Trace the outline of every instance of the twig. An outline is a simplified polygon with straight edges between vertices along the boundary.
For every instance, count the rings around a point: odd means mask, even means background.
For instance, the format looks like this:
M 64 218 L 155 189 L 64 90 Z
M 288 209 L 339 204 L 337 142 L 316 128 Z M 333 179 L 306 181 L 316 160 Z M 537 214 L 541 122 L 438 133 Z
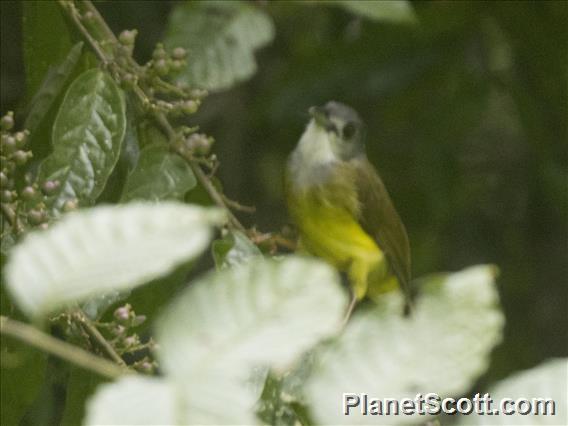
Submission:
M 215 204 L 227 212 L 230 226 L 246 233 L 246 229 L 233 214 L 221 193 L 220 194 L 195 159 L 181 155 L 187 162 L 200 183 L 209 195 Z M 73 23 L 78 29 L 95 53 L 104 64 L 108 64 L 112 62 L 100 48 L 98 42 L 91 35 L 82 23 L 73 2 L 66 0 L 58 0 L 63 9 L 70 17 Z M 84 9 L 91 13 L 91 23 L 96 26 L 98 30 L 104 32 L 106 37 L 113 42 L 118 43 L 118 40 L 90 0 L 83 0 L 78 4 Z M 169 121 L 163 113 L 159 111 L 152 111 L 152 115 L 166 134 L 171 143 L 176 142 L 177 135 Z M 143 91 L 135 85 L 134 92 L 141 101 L 143 105 L 147 105 L 148 99 Z M 129 62 L 132 66 L 141 67 L 132 58 Z
M 72 312 L 72 316 L 85 330 L 89 335 L 100 347 L 109 357 L 109 358 L 122 367 L 126 367 L 126 363 L 115 350 L 113 346 L 109 343 L 96 327 L 81 309 L 77 309 Z
M 111 379 L 115 379 L 124 374 L 128 374 L 129 370 L 121 367 L 103 358 L 94 355 L 80 348 L 55 338 L 31 326 L 4 316 L 0 316 L 0 333 L 7 336 L 14 338 L 48 353 L 52 354 L 87 370 L 92 371 L 104 377 Z
M 188 163 L 197 179 L 207 192 L 216 205 L 226 210 L 229 220 L 229 224 L 236 229 L 246 233 L 246 229 L 233 214 L 225 202 L 221 193 L 218 192 L 211 181 L 203 171 L 197 161 L 181 152 L 177 151 Z M 163 113 L 159 112 L 155 112 L 154 117 L 159 125 L 161 126 L 172 144 L 175 142 L 177 136 L 175 131 Z
M 17 213 L 6 204 L 5 203 L 1 203 L 1 209 L 3 214 L 6 218 L 17 234 L 21 233 L 22 229 L 20 225 L 18 220 Z
M 236 201 L 229 199 L 225 194 L 221 194 L 222 198 L 226 205 L 227 205 L 235 210 L 242 211 L 242 212 L 251 213 L 251 214 L 256 212 L 256 207 L 254 206 L 249 206 L 243 205 Z
M 106 56 L 100 47 L 98 42 L 93 38 L 85 27 L 81 22 L 81 19 L 76 8 L 74 3 L 72 1 L 64 0 L 58 0 L 59 3 L 64 10 L 66 10 L 70 18 L 73 22 L 81 34 L 89 44 L 95 53 L 101 61 L 105 67 L 110 63 Z
M 229 218 L 229 223 L 231 226 L 244 233 L 246 233 L 246 229 L 239 221 L 234 215 L 228 207 L 224 200 L 222 195 L 219 193 L 198 164 L 193 160 L 188 160 L 191 168 L 193 172 L 196 176 L 198 180 L 204 188 L 215 203 L 220 207 L 226 210 Z

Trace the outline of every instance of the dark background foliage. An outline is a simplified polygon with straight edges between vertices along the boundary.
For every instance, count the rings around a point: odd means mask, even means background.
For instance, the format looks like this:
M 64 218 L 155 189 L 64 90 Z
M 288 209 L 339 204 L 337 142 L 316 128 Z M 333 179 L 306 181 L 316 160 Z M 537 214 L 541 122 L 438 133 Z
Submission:
M 257 2 L 274 20 L 277 38 L 257 55 L 258 71 L 252 79 L 228 91 L 211 95 L 193 120 L 216 139 L 215 151 L 222 162 L 218 174 L 228 197 L 258 207 L 254 215 L 240 215 L 247 225 L 256 225 L 263 231 L 276 231 L 288 223 L 281 186 L 286 157 L 295 145 L 307 120 L 307 107 L 333 99 L 348 103 L 358 110 L 368 125 L 367 152 L 380 172 L 407 227 L 411 241 L 414 276 L 445 270 L 456 270 L 475 263 L 495 263 L 501 270 L 499 285 L 507 321 L 504 343 L 496 349 L 491 367 L 482 380 L 489 383 L 551 357 L 567 355 L 568 211 L 567 79 L 568 3 L 562 1 L 520 2 L 441 2 L 413 2 L 420 24 L 416 26 L 375 22 L 358 18 L 337 7 L 296 5 L 289 2 Z M 21 40 L 21 3 L 1 2 L 1 111 L 24 112 L 26 99 Z M 142 62 L 148 59 L 155 43 L 162 39 L 171 2 L 115 1 L 96 4 L 115 31 L 130 27 L 139 29 L 136 54 Z

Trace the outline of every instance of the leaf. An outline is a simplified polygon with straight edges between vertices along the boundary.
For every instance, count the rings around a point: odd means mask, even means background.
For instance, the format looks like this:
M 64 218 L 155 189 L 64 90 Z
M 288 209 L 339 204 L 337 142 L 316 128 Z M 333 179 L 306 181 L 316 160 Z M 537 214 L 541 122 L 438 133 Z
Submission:
M 416 17 L 414 13 L 413 8 L 410 2 L 405 0 L 374 1 L 360 0 L 341 0 L 337 2 L 330 2 L 330 4 L 334 3 L 341 6 L 348 11 L 368 19 L 378 21 L 390 21 L 398 23 L 412 23 L 416 21 Z
M 52 135 L 53 151 L 40 166 L 39 181 L 59 181 L 60 185 L 56 194 L 48 199 L 49 206 L 54 213 L 59 213 L 67 200 L 78 200 L 81 205 L 92 205 L 103 189 L 119 157 L 126 127 L 125 104 L 122 92 L 109 75 L 97 69 L 91 69 L 80 75 L 69 87 L 54 123 Z
M 81 424 L 85 416 L 86 406 L 86 401 L 92 396 L 99 385 L 103 380 L 101 377 L 90 371 L 78 368 L 72 368 L 70 372 L 66 388 L 66 395 L 65 408 L 61 422 L 61 426 L 71 426 Z
M 212 252 L 216 267 L 219 269 L 235 266 L 245 263 L 257 256 L 262 256 L 261 252 L 256 245 L 251 242 L 241 231 L 233 231 L 221 239 L 215 240 L 212 244 Z
M 174 386 L 162 379 L 139 376 L 122 378 L 114 383 L 100 386 L 93 398 L 89 400 L 86 410 L 87 414 L 84 421 L 84 425 L 110 425 L 114 424 L 133 425 L 171 425 L 178 424 L 177 417 L 178 408 L 176 403 L 178 399 Z
M 61 64 L 56 67 L 50 68 L 38 91 L 30 102 L 31 107 L 26 119 L 24 127 L 33 134 L 41 122 L 45 117 L 59 95 L 64 88 L 67 81 L 73 72 L 81 56 L 83 43 L 79 42 L 72 47 L 67 56 Z
M 214 382 L 189 382 L 183 385 L 167 379 L 139 377 L 125 377 L 114 383 L 101 386 L 95 395 L 88 403 L 85 425 L 121 424 L 136 425 L 172 425 L 205 424 L 219 425 L 224 424 L 236 424 L 251 425 L 257 423 L 251 408 L 254 401 L 249 398 L 246 392 L 234 386 L 220 386 Z
M 23 6 L 23 49 L 26 74 L 27 98 L 31 98 L 39 89 L 51 66 L 62 62 L 72 46 L 71 37 L 64 19 L 61 13 L 61 8 L 56 2 L 48 1 L 24 1 Z
M 3 334 L 0 339 L 0 348 L 2 355 L 1 374 L 2 380 L 0 381 L 1 389 L 0 393 L 2 408 L 2 424 L 7 425 L 18 424 L 33 401 L 42 384 L 45 374 L 46 358 L 45 354 L 39 351 L 12 339 L 8 339 Z
M 212 236 L 212 226 L 223 222 L 223 215 L 218 209 L 208 209 L 171 202 L 165 202 L 160 204 L 138 203 L 116 206 L 105 206 L 82 210 L 63 216 L 62 220 L 45 231 L 32 233 L 25 237 L 22 243 L 13 248 L 5 273 L 7 287 L 20 308 L 29 316 L 35 317 L 66 305 L 104 294 L 112 290 L 128 290 L 166 274 L 182 263 L 198 256 L 206 247 Z
M 182 200 L 185 194 L 196 186 L 196 179 L 188 163 L 178 155 L 170 151 L 167 146 L 157 144 L 148 146 L 141 150 L 137 165 L 128 177 L 125 186 L 121 201 L 126 202 L 135 199 L 152 200 L 154 201 L 172 199 Z
M 196 282 L 177 298 L 173 304 L 157 322 L 156 338 L 161 347 L 158 355 L 162 369 L 182 381 L 197 377 L 210 377 L 221 375 L 227 380 L 232 377 L 240 379 L 247 378 L 254 367 L 269 366 L 278 369 L 288 366 L 300 355 L 320 340 L 334 334 L 339 330 L 346 304 L 346 296 L 339 284 L 339 277 L 333 269 L 319 261 L 290 256 L 281 261 L 257 259 L 236 267 L 209 274 Z
M 459 395 L 467 390 L 478 376 L 487 369 L 491 349 L 501 340 L 504 318 L 498 306 L 498 297 L 494 282 L 494 268 L 487 266 L 474 266 L 457 273 L 425 279 L 420 285 L 423 292 L 411 317 L 407 318 L 395 314 L 403 304 L 401 294 L 388 294 L 381 305 L 355 315 L 338 341 L 322 353 L 305 388 L 307 400 L 316 423 L 329 424 L 414 423 L 428 421 L 431 417 L 420 416 L 420 420 L 412 416 L 362 416 L 360 408 L 351 410 L 349 416 L 345 416 L 341 406 L 344 392 L 368 393 L 369 398 L 415 398 L 418 393 L 427 394 L 435 391 L 442 398 Z
M 498 402 L 506 398 L 516 401 L 520 399 L 528 399 L 534 408 L 540 408 L 540 415 L 529 414 L 497 415 L 480 415 L 474 412 L 467 416 L 460 416 L 460 425 L 551 425 L 568 424 L 568 390 L 567 386 L 568 368 L 568 359 L 553 359 L 531 369 L 520 372 L 498 383 L 488 392 L 493 402 L 491 409 L 500 409 Z M 537 401 L 533 402 L 533 398 L 552 399 L 554 403 L 554 414 L 552 414 L 552 404 L 543 404 L 539 407 Z M 528 407 L 524 403 L 517 407 L 522 410 Z M 548 414 L 544 414 L 544 409 L 548 409 Z M 507 409 L 512 409 L 511 405 Z
M 274 38 L 274 29 L 272 21 L 264 12 L 244 2 L 207 1 L 209 2 L 186 2 L 175 7 L 170 15 L 165 42 L 171 48 L 179 46 L 186 48 L 189 53 L 186 67 L 180 74 L 179 79 L 193 86 L 211 90 L 223 90 L 249 78 L 256 72 L 257 67 L 254 56 L 254 51 L 269 43 Z

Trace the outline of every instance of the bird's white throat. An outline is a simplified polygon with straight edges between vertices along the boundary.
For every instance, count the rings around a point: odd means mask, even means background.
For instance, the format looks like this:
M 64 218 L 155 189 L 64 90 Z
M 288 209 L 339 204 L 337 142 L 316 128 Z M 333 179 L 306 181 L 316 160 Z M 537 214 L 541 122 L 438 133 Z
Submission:
M 338 160 L 337 155 L 333 149 L 334 143 L 331 138 L 331 134 L 320 126 L 312 119 L 300 139 L 296 148 L 291 155 L 288 167 L 289 177 L 298 185 L 307 185 L 312 183 L 320 177 L 322 166 L 330 165 Z

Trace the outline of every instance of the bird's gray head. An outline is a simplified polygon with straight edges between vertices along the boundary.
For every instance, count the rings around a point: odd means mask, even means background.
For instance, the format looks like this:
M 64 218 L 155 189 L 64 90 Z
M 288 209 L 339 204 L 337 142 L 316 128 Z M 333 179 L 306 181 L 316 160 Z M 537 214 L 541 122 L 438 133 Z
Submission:
M 321 132 L 324 132 L 327 139 L 327 148 L 332 151 L 336 159 L 346 161 L 358 156 L 364 155 L 364 146 L 365 128 L 364 124 L 355 110 L 344 104 L 335 101 L 331 101 L 322 106 L 314 106 L 309 109 L 312 119 L 303 136 L 310 136 L 315 144 L 315 139 L 322 138 Z M 325 149 L 324 143 L 317 149 Z

